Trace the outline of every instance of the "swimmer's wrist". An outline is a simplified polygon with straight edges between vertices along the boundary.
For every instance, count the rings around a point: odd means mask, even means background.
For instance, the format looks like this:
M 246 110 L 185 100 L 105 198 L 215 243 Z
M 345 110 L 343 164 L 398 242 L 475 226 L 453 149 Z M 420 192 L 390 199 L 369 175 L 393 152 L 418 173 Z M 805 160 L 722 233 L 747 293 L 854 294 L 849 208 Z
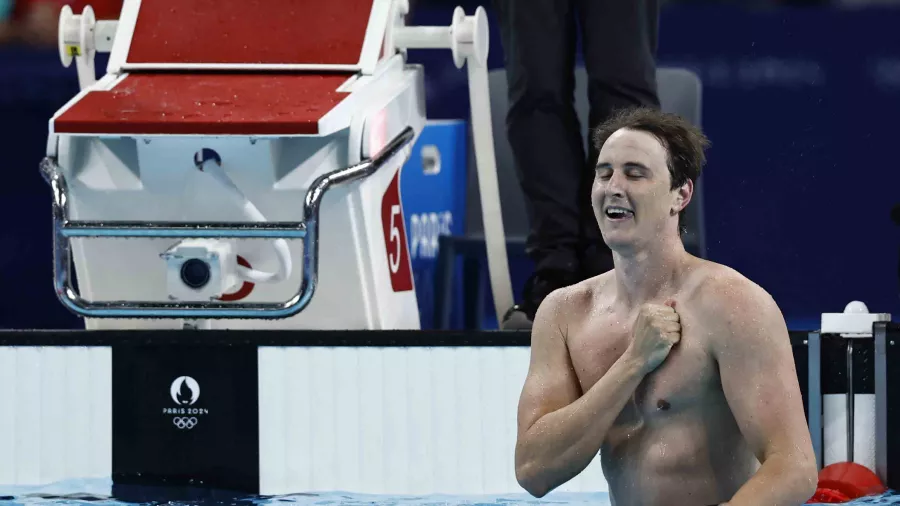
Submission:
M 628 348 L 622 356 L 620 360 L 621 360 L 625 370 L 630 374 L 636 375 L 641 377 L 647 375 L 650 371 L 649 362 L 643 357 L 633 354 L 631 348 Z
M 645 357 L 643 357 L 633 351 L 630 345 L 620 357 L 619 360 L 624 369 L 631 373 L 637 374 L 642 376 L 648 374 L 648 370 L 649 364 Z

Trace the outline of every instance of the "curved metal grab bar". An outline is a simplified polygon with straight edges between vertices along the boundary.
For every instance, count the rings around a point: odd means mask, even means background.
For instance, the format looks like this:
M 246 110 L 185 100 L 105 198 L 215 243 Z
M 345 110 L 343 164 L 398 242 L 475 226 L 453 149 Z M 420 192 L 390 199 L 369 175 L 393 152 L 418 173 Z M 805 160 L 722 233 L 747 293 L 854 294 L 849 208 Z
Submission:
M 407 127 L 374 156 L 352 166 L 341 168 L 318 177 L 307 191 L 304 202 L 304 222 L 245 222 L 229 223 L 207 222 L 167 222 L 151 223 L 124 221 L 99 222 L 95 221 L 70 221 L 68 209 L 68 191 L 66 181 L 55 159 L 46 156 L 40 164 L 41 173 L 51 187 L 53 200 L 54 244 L 54 283 L 57 296 L 66 307 L 77 315 L 94 318 L 141 318 L 242 319 L 257 318 L 276 319 L 294 316 L 308 305 L 315 291 L 318 279 L 318 226 L 320 205 L 326 191 L 332 186 L 354 181 L 370 176 L 411 142 L 414 137 L 413 127 Z M 134 301 L 90 302 L 81 297 L 72 286 L 70 237 L 189 238 L 269 238 L 302 239 L 304 244 L 304 259 L 302 283 L 296 294 L 286 301 L 270 303 L 166 302 Z

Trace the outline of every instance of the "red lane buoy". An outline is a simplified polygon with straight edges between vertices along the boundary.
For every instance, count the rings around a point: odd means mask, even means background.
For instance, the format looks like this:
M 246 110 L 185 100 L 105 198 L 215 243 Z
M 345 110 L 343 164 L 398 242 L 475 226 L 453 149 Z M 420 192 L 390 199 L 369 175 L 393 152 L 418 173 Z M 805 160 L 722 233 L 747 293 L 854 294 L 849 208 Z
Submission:
M 815 493 L 805 504 L 820 504 L 843 503 L 851 501 L 849 497 L 839 491 L 825 488 L 818 488 Z
M 830 503 L 847 502 L 861 497 L 882 494 L 888 490 L 878 477 L 873 471 L 862 465 L 852 462 L 838 462 L 825 467 L 820 471 L 818 479 L 818 487 L 816 493 L 808 502 Z

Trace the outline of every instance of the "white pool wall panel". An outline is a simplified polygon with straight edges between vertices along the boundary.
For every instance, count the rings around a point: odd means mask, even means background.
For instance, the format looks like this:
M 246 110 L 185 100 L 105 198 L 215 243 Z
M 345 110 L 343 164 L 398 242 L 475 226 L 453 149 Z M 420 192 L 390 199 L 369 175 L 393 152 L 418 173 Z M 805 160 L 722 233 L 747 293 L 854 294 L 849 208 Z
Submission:
M 79 478 L 107 478 L 111 475 L 112 427 L 111 349 L 103 347 L 24 347 L 0 347 L 0 427 L 0 483 L 8 485 L 38 485 Z
M 528 368 L 530 351 L 528 347 L 292 348 L 263 347 L 259 349 L 261 490 L 269 495 L 301 490 L 320 491 L 341 489 L 360 493 L 459 494 L 491 494 L 524 492 L 515 480 L 514 465 L 517 402 Z M 557 490 L 575 492 L 608 490 L 597 457 L 582 474 Z

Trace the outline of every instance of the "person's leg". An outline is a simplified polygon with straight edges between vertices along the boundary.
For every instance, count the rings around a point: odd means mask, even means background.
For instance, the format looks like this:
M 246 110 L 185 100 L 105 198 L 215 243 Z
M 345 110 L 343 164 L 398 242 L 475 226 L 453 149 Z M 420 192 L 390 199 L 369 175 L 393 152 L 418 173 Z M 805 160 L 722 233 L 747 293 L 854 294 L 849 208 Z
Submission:
M 586 170 L 582 173 L 579 201 L 582 205 L 580 217 L 582 242 L 582 277 L 591 277 L 613 268 L 611 252 L 602 239 L 591 205 L 590 194 L 598 152 L 594 146 L 590 133 L 617 109 L 632 106 L 659 107 L 656 85 L 656 55 L 658 34 L 659 0 L 576 0 L 579 25 L 581 30 L 585 69 L 588 75 L 588 94 L 590 109 L 588 121 L 589 129 Z
M 499 22 L 508 82 L 509 108 L 507 116 L 507 132 L 530 220 L 530 232 L 526 249 L 535 265 L 535 273 L 529 281 L 519 308 L 530 321 L 540 302 L 553 290 L 575 282 L 578 268 L 577 253 L 580 226 L 577 198 L 585 156 L 577 116 L 573 105 L 576 32 L 574 6 L 571 0 L 493 0 Z

